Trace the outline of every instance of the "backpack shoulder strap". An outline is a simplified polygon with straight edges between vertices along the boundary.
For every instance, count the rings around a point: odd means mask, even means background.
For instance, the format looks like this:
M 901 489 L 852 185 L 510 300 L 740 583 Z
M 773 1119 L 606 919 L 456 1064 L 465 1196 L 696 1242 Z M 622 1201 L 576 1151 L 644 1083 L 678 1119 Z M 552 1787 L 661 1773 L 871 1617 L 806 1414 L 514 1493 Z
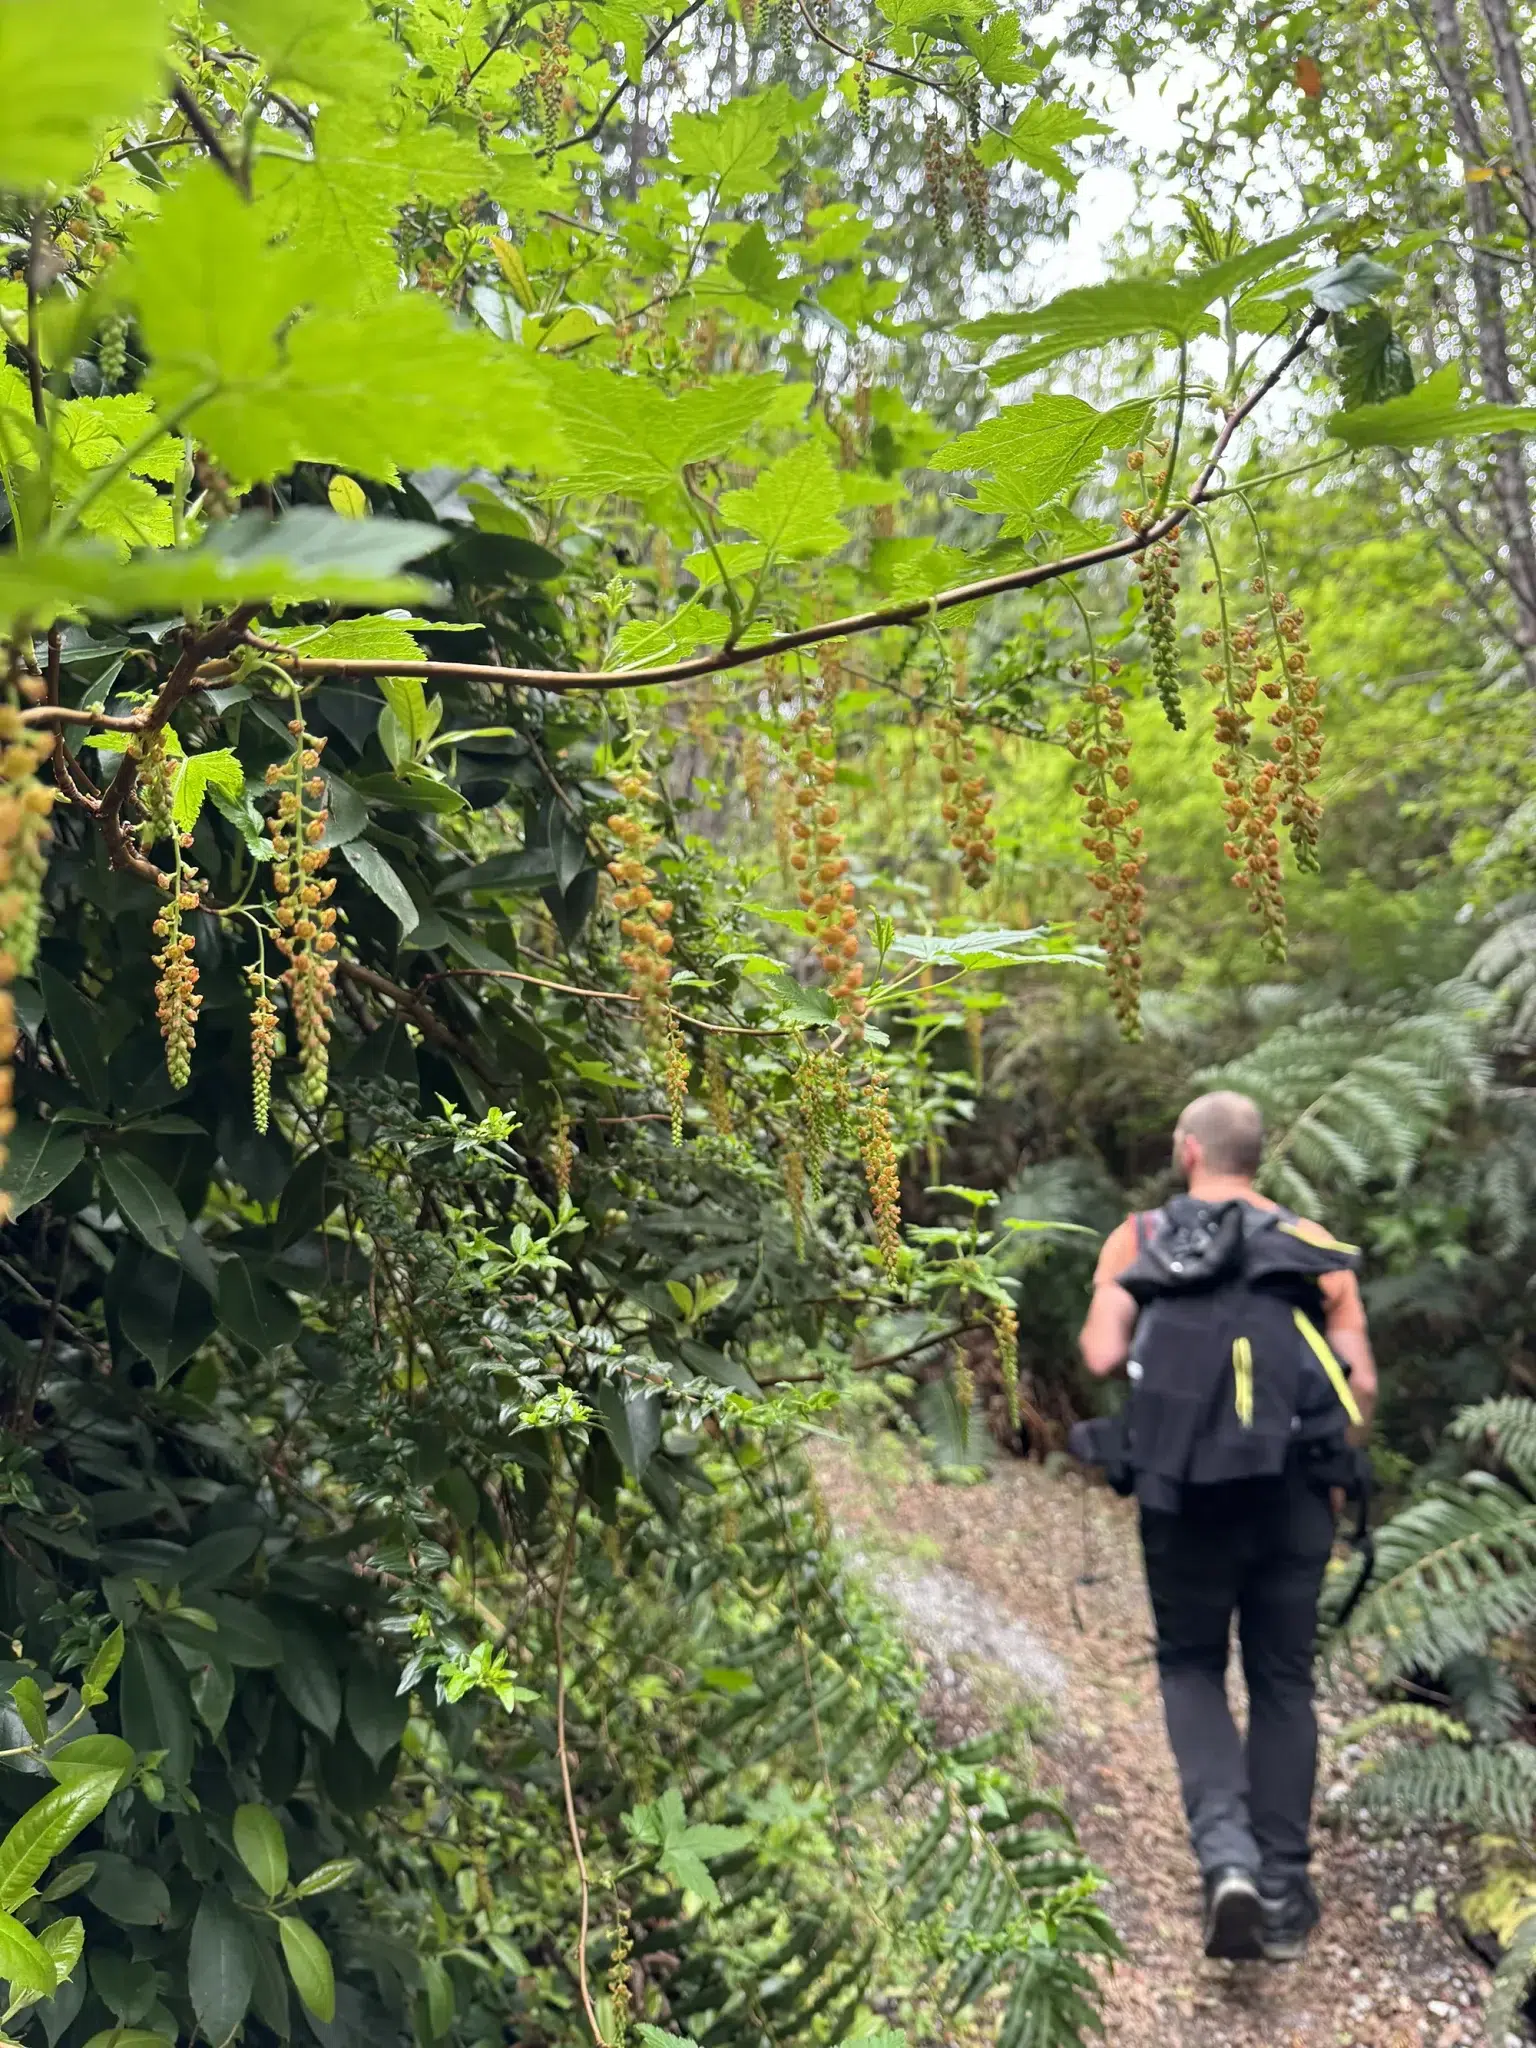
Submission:
M 1138 1256 L 1145 1251 L 1150 1238 L 1152 1221 L 1161 1212 L 1155 1211 L 1135 1212 L 1132 1219 L 1134 1226 Z

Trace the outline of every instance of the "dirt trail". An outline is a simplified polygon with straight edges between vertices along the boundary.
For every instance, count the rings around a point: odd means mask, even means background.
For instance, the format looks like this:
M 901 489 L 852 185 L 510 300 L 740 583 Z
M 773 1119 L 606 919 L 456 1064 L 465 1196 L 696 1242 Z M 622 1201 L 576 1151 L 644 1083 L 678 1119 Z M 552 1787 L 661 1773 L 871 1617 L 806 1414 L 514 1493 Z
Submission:
M 872 1577 L 900 1609 L 943 1684 L 974 1660 L 1007 1687 L 1055 1705 L 1055 1731 L 1041 1737 L 1041 1772 L 1065 1791 L 1087 1848 L 1111 1879 L 1108 1903 L 1131 1953 L 1109 1987 L 1106 2018 L 1109 2048 L 1468 2048 L 1483 2040 L 1480 2004 L 1487 1977 L 1440 1915 L 1459 1885 L 1453 1850 L 1432 1841 L 1373 1841 L 1340 1822 L 1341 1775 L 1324 1754 L 1316 1876 L 1327 1916 L 1303 1964 L 1284 1968 L 1209 1963 L 1200 1953 L 1197 1886 L 1162 1724 L 1133 1514 L 1105 1491 L 1010 1460 L 974 1489 L 938 1485 L 888 1436 L 874 1453 L 828 1453 L 817 1460 L 824 1500 L 845 1538 L 865 1555 Z M 1359 1704 L 1326 1693 L 1320 1708 L 1325 1735 L 1344 1726 Z

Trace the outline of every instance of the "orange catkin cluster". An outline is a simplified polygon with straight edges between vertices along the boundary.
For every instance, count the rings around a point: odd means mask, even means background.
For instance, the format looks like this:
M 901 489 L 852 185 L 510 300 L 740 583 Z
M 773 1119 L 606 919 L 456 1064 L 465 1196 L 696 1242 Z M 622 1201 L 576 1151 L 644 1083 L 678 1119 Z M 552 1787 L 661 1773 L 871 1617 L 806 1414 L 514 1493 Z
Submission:
M 1282 651 L 1282 679 L 1278 685 L 1265 685 L 1265 694 L 1278 700 L 1270 721 L 1275 730 L 1273 749 L 1278 761 L 1282 797 L 1280 818 L 1290 836 L 1299 869 L 1316 872 L 1322 806 L 1312 788 L 1320 770 L 1323 755 L 1321 683 L 1311 666 L 1311 648 L 1305 636 L 1305 613 L 1278 590 L 1271 598 L 1270 605 Z
M 983 776 L 976 771 L 976 751 L 957 708 L 938 713 L 933 723 L 932 750 L 937 761 L 943 790 L 941 814 L 952 845 L 960 855 L 961 870 L 968 885 L 975 890 L 984 887 L 996 862 L 995 829 L 989 817 L 994 803 Z
M 663 1041 L 669 1037 L 667 996 L 674 939 L 669 927 L 675 906 L 655 893 L 656 874 L 645 858 L 659 836 L 648 814 L 653 791 L 649 773 L 633 767 L 610 776 L 626 807 L 608 816 L 607 825 L 620 844 L 620 853 L 608 863 L 608 873 L 616 885 L 613 902 L 625 944 L 619 957 L 629 977 L 631 993 L 638 999 L 643 1026 L 652 1038 Z
M 335 972 L 336 910 L 328 904 L 336 883 L 321 876 L 329 855 L 322 843 L 327 821 L 324 780 L 317 772 L 325 741 L 307 734 L 300 719 L 288 723 L 295 747 L 288 760 L 268 768 L 266 780 L 278 793 L 277 812 L 267 822 L 274 855 L 273 881 L 276 898 L 274 943 L 289 963 L 282 977 L 292 1014 L 300 1067 L 299 1100 L 308 1108 L 319 1108 L 327 1093 L 331 1006 Z
M 794 767 L 798 778 L 790 820 L 789 866 L 798 883 L 799 899 L 805 911 L 807 931 L 829 981 L 829 993 L 854 1038 L 862 1035 L 868 1000 L 863 994 L 854 885 L 848 878 L 850 863 L 844 854 L 839 809 L 832 792 L 836 771 L 832 732 L 816 704 L 806 703 L 795 716 L 791 726 Z
M 162 945 L 152 958 L 157 969 L 156 1004 L 170 1080 L 177 1091 L 186 1088 L 190 1079 L 197 1018 L 202 1007 L 194 939 L 182 926 L 183 913 L 197 910 L 201 900 L 199 879 L 195 867 L 179 858 L 167 898 L 152 926 Z M 178 850 L 191 846 L 191 835 L 182 836 Z
M 1142 958 L 1140 950 L 1142 920 L 1145 906 L 1143 830 L 1136 821 L 1140 802 L 1131 796 L 1130 739 L 1126 736 L 1124 710 L 1112 686 L 1092 679 L 1081 694 L 1081 712 L 1067 723 L 1068 746 L 1082 769 L 1073 789 L 1082 800 L 1083 845 L 1097 863 L 1091 881 L 1101 900 L 1088 915 L 1099 926 L 1113 1009 L 1127 1037 L 1138 1037 Z
M 1253 747 L 1253 701 L 1262 686 L 1267 694 L 1280 695 L 1281 686 L 1263 681 L 1275 666 L 1264 645 L 1259 617 L 1252 615 L 1230 633 L 1229 660 L 1211 664 L 1203 673 L 1223 689 L 1213 717 L 1218 750 L 1212 769 L 1222 784 L 1227 831 L 1223 852 L 1234 865 L 1233 884 L 1246 894 L 1250 910 L 1258 922 L 1265 950 L 1277 961 L 1286 958 L 1287 930 L 1277 822 L 1280 810 L 1278 761 L 1255 758 Z

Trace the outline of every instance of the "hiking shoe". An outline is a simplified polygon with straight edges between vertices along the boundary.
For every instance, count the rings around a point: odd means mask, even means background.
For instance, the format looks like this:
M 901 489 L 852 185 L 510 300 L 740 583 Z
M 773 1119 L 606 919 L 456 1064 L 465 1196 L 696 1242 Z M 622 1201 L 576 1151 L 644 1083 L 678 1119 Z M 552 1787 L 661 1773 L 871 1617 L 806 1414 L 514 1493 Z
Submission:
M 1303 1877 L 1280 1892 L 1261 1891 L 1261 1911 L 1260 1942 L 1264 1961 L 1277 1964 L 1298 1961 L 1304 1955 L 1309 1935 L 1318 1924 L 1321 1914 L 1316 1894 L 1309 1880 Z
M 1265 1952 L 1260 1944 L 1264 1905 L 1251 1872 L 1236 1866 L 1225 1866 L 1210 1872 L 1205 1880 L 1204 1954 L 1209 1958 L 1225 1960 L 1259 1960 Z

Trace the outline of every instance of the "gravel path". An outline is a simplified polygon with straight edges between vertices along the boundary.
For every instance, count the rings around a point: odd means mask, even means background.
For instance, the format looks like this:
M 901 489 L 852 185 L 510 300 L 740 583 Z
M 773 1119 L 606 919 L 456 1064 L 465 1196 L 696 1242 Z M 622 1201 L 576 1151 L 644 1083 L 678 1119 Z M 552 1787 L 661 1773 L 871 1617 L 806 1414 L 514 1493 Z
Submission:
M 1462 1881 L 1452 1848 L 1432 1840 L 1371 1840 L 1343 1819 L 1343 1779 L 1324 1761 L 1316 1872 L 1326 1917 L 1304 1963 L 1286 1968 L 1208 1963 L 1199 1950 L 1198 1891 L 1163 1729 L 1132 1513 L 1111 1495 L 1016 1460 L 1001 1465 L 989 1483 L 971 1488 L 939 1486 L 888 1437 L 871 1454 L 825 1452 L 817 1458 L 820 1486 L 833 1519 L 929 1660 L 941 1689 L 950 1695 L 973 1664 L 1015 1693 L 1054 1708 L 1055 1732 L 1042 1736 L 1040 1772 L 1065 1791 L 1088 1849 L 1109 1877 L 1107 1902 L 1131 1953 L 1106 1990 L 1109 2048 L 1469 2048 L 1484 2041 L 1480 2007 L 1487 1976 L 1441 1915 Z M 1327 1690 L 1320 1706 L 1325 1734 L 1343 1727 L 1359 1705 Z

